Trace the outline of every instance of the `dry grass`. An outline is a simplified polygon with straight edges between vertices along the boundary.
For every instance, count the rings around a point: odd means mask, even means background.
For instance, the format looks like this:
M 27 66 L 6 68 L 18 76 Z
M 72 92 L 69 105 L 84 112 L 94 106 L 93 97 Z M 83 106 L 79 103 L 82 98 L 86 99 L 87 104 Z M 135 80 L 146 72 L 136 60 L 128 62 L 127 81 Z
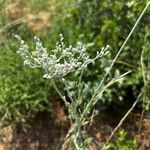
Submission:
M 48 12 L 46 11 L 42 11 L 37 14 L 36 15 L 32 14 L 28 14 L 27 17 L 27 22 L 26 22 L 28 29 L 32 31 L 33 32 L 40 32 L 46 30 L 49 26 L 50 28 L 50 17 Z
M 49 2 L 46 9 L 40 10 L 35 14 L 34 10 L 32 10 L 31 6 L 27 6 L 25 3 L 21 2 L 13 2 L 11 3 L 6 3 L 5 6 L 5 19 L 8 20 L 9 27 L 15 26 L 21 23 L 25 24 L 29 31 L 36 33 L 42 32 L 47 30 L 51 25 L 52 23 L 51 14 L 53 14 L 56 9 L 55 5 L 53 5 L 50 3 Z
M 5 10 L 6 8 L 6 16 L 9 21 L 15 21 L 20 19 L 24 17 L 29 13 L 31 12 L 29 11 L 31 11 L 29 7 L 25 6 L 26 5 L 20 2 L 15 2 L 13 3 L 9 3 L 7 4 Z

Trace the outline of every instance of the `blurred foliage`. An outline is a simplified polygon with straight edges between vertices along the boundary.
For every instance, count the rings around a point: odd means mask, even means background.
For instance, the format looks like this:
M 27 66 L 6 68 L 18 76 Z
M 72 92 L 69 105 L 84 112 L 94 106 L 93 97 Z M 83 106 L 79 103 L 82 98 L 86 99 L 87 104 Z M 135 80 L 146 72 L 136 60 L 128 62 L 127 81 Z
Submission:
M 59 33 L 63 33 L 67 45 L 68 44 L 75 44 L 79 41 L 87 45 L 88 51 L 92 57 L 98 49 L 108 44 L 111 46 L 109 54 L 105 58 L 98 60 L 95 64 L 89 65 L 88 70 L 84 71 L 83 78 L 88 96 L 92 95 L 91 89 L 101 80 L 106 70 L 110 65 L 112 60 L 129 33 L 138 17 L 142 11 L 146 4 L 147 0 L 118 1 L 116 0 L 65 0 L 27 0 L 29 1 L 21 0 L 0 0 L 0 7 L 1 12 L 0 19 L 0 86 L 0 117 L 2 122 L 19 122 L 29 116 L 35 111 L 41 111 L 47 108 L 46 104 L 53 91 L 50 91 L 50 85 L 42 77 L 42 73 L 37 70 L 33 71 L 23 67 L 22 61 L 16 53 L 18 43 L 13 38 L 14 34 L 18 34 L 26 41 L 27 41 L 32 49 L 34 48 L 33 44 L 33 36 L 36 35 L 40 37 L 43 42 L 43 45 L 49 49 L 53 49 L 58 38 Z M 118 104 L 127 104 L 130 106 L 137 96 L 143 87 L 149 91 L 149 76 L 145 85 L 141 68 L 140 58 L 143 50 L 144 63 L 148 71 L 150 70 L 147 64 L 149 61 L 149 36 L 146 35 L 150 30 L 148 26 L 150 22 L 150 9 L 145 14 L 133 35 L 120 56 L 106 82 L 120 75 L 129 70 L 133 72 L 124 80 L 113 86 L 105 92 L 97 107 L 99 110 L 105 108 L 109 105 L 113 105 L 115 109 L 118 109 Z M 148 94 L 145 94 L 144 103 L 149 103 L 150 99 Z M 71 76 L 70 79 L 72 81 L 76 80 L 76 76 Z M 147 107 L 150 105 L 143 105 Z
M 114 142 L 110 144 L 109 145 L 108 147 L 110 147 L 107 149 L 112 150 L 140 150 L 140 148 L 137 141 L 135 140 L 137 139 L 127 139 L 127 133 L 123 130 L 119 132 L 118 139 Z
M 143 96 L 144 94 L 143 99 L 143 106 L 145 109 L 145 110 L 149 111 L 150 107 L 150 49 L 149 45 L 150 37 L 150 29 L 149 31 L 148 27 L 147 25 L 144 31 L 145 37 L 144 35 L 143 42 L 144 44 L 142 46 L 141 63 L 141 67 L 143 78 L 144 85 L 143 88 L 143 94 L 144 92 Z M 140 34 L 140 35 L 142 39 L 142 34 Z
M 1 123 L 6 123 L 4 124 L 0 124 L 1 125 L 13 124 L 18 123 L 25 122 L 25 121 L 27 117 L 31 117 L 32 114 L 33 118 L 35 113 L 37 112 L 45 110 L 48 105 L 48 100 L 50 96 L 52 94 L 50 90 L 49 82 L 43 79 L 42 76 L 41 72 L 36 70 L 35 71 L 31 71 L 23 66 L 22 61 L 19 56 L 16 55 L 16 53 L 15 49 L 18 48 L 14 45 L 11 45 L 12 51 L 9 47 L 1 46 L 0 49 L 0 81 L 0 115 Z

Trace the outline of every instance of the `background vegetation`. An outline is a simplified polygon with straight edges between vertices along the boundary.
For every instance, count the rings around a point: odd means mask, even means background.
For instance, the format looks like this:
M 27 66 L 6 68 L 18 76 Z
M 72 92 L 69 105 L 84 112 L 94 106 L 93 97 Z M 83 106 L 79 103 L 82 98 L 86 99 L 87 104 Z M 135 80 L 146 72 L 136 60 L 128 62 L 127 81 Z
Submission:
M 38 112 L 51 109 L 50 102 L 55 96 L 55 94 L 51 87 L 50 83 L 46 80 L 42 78 L 42 72 L 39 70 L 31 70 L 23 66 L 21 58 L 15 53 L 18 48 L 18 44 L 14 38 L 15 33 L 19 35 L 34 49 L 33 38 L 36 35 L 41 38 L 43 45 L 49 49 L 53 49 L 58 38 L 59 33 L 63 33 L 66 44 L 76 44 L 78 41 L 87 44 L 88 50 L 92 58 L 98 49 L 109 44 L 110 46 L 110 53 L 104 58 L 89 66 L 82 76 L 87 86 L 86 90 L 92 95 L 91 85 L 96 85 L 100 81 L 115 55 L 130 31 L 146 4 L 147 0 L 118 1 L 114 0 L 65 0 L 31 0 L 27 1 L 23 0 L 5 0 L 1 0 L 0 3 L 0 121 L 1 126 L 21 124 Z M 150 49 L 149 45 L 150 35 L 150 30 L 149 26 L 150 22 L 150 9 L 148 9 L 141 21 L 115 65 L 112 71 L 109 75 L 108 81 L 109 80 L 127 71 L 132 70 L 132 73 L 122 81 L 114 85 L 104 93 L 102 98 L 96 107 L 99 112 L 103 112 L 111 108 L 114 113 L 123 113 L 130 108 L 133 103 L 142 89 L 144 92 L 143 102 L 141 101 L 138 105 L 138 109 L 142 110 L 146 113 L 147 117 L 150 117 L 149 111 L 150 107 Z M 73 76 L 70 76 L 70 83 L 75 80 Z M 74 91 L 73 87 L 70 84 L 70 88 Z M 120 112 L 120 106 L 124 111 Z

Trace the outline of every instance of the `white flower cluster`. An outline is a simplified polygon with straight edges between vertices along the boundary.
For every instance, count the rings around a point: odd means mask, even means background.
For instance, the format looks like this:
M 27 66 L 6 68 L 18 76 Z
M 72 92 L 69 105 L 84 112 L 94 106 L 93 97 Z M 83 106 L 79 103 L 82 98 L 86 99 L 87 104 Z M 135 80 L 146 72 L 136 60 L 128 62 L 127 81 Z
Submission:
M 60 35 L 60 41 L 56 43 L 56 48 L 50 52 L 52 52 L 52 54 L 50 55 L 48 54 L 46 48 L 43 47 L 41 42 L 39 38 L 35 37 L 34 38 L 36 45 L 36 50 L 33 52 L 29 52 L 29 48 L 27 44 L 17 35 L 15 37 L 19 40 L 20 44 L 19 50 L 16 52 L 19 53 L 21 55 L 24 60 L 24 64 L 29 66 L 33 68 L 39 67 L 43 69 L 45 73 L 43 77 L 46 78 L 50 79 L 56 77 L 62 77 L 69 73 L 74 71 L 77 70 L 81 70 L 87 67 L 88 64 L 93 62 L 97 59 L 105 55 L 108 51 L 109 46 L 107 46 L 104 48 L 102 48 L 100 52 L 97 52 L 96 58 L 90 59 L 89 56 L 86 51 L 86 47 L 80 43 L 78 43 L 76 47 L 72 47 L 71 45 L 68 47 L 66 47 L 63 41 L 64 39 L 61 33 Z

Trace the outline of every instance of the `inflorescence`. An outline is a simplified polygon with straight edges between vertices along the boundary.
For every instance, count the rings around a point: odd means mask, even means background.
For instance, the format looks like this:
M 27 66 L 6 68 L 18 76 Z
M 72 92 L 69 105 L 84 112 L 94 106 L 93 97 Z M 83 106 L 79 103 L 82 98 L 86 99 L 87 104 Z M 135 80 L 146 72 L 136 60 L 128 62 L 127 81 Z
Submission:
M 61 33 L 59 42 L 56 43 L 56 45 L 55 49 L 51 51 L 52 53 L 53 54 L 48 54 L 47 50 L 43 46 L 39 38 L 35 37 L 34 38 L 36 46 L 36 47 L 35 51 L 31 52 L 30 53 L 29 48 L 27 44 L 22 40 L 20 36 L 16 35 L 15 37 L 17 38 L 20 43 L 20 46 L 18 51 L 16 52 L 19 53 L 21 55 L 24 60 L 24 64 L 31 67 L 32 68 L 42 68 L 44 71 L 44 78 L 50 79 L 55 77 L 58 78 L 62 77 L 71 72 L 81 70 L 86 68 L 88 64 L 92 63 L 93 62 L 97 59 L 102 57 L 102 56 L 106 55 L 108 51 L 109 45 L 108 45 L 105 47 L 101 48 L 101 52 L 97 51 L 97 54 L 95 58 L 91 59 L 86 51 L 86 46 L 78 42 L 76 47 L 73 47 L 71 44 L 68 48 L 64 43 L 64 39 Z

